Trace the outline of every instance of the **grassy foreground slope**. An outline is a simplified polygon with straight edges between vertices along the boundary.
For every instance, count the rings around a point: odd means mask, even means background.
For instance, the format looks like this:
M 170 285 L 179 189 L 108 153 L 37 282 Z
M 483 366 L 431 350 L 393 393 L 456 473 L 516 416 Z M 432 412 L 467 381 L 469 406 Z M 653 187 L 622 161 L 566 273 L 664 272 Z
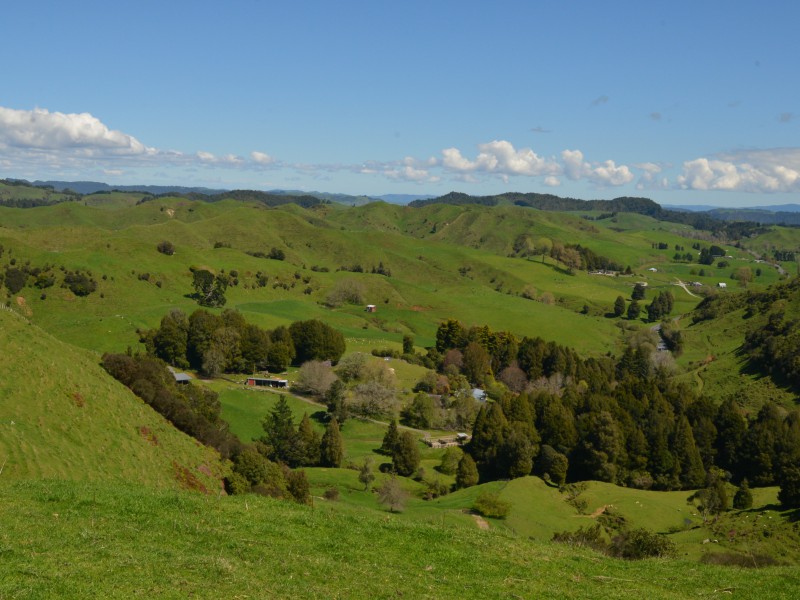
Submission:
M 0 365 L 0 480 L 55 478 L 81 480 L 109 480 L 135 482 L 162 488 L 177 488 L 188 478 L 212 490 L 219 487 L 220 463 L 218 455 L 180 432 L 108 375 L 98 364 L 98 357 L 57 340 L 26 320 L 6 310 L 0 310 L 0 346 L 3 358 Z
M 0 486 L 0 519 L 5 524 L 0 533 L 0 596 L 10 598 L 240 597 L 263 598 L 551 598 L 685 598 L 733 594 L 736 598 L 796 598 L 800 592 L 800 579 L 796 570 L 770 568 L 747 570 L 664 560 L 629 562 L 607 558 L 579 548 L 535 542 L 497 531 L 414 522 L 357 510 L 345 511 L 318 501 L 314 508 L 258 497 L 212 497 L 182 492 L 156 491 L 121 485 L 42 481 Z

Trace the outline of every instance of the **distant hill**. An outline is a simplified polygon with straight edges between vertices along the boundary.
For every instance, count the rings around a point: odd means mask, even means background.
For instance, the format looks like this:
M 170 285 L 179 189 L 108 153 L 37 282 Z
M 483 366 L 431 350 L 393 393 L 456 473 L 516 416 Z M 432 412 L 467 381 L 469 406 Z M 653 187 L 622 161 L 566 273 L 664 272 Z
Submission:
M 188 194 L 189 193 L 216 194 L 228 191 L 224 189 L 215 189 L 203 187 L 170 186 L 150 185 L 110 185 L 102 182 L 86 181 L 37 181 L 31 182 L 32 186 L 43 187 L 51 187 L 57 191 L 71 190 L 80 194 L 91 194 L 99 192 L 110 192 L 115 190 L 129 192 L 140 192 L 158 195 L 172 193 Z

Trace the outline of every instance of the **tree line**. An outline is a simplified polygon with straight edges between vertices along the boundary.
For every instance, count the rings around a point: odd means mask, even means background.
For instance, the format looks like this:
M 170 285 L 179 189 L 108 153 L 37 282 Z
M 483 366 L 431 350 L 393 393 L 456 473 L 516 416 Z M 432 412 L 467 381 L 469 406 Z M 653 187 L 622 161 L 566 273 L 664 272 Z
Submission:
M 225 309 L 218 316 L 205 309 L 197 309 L 188 316 L 180 309 L 173 309 L 161 319 L 159 328 L 139 331 L 140 340 L 145 346 L 147 353 L 179 368 L 191 368 L 211 377 L 224 373 L 249 373 L 259 370 L 282 372 L 291 364 L 301 364 L 309 360 L 338 361 L 345 349 L 344 337 L 340 332 L 318 320 L 297 321 L 271 330 L 266 330 L 248 322 L 237 310 Z

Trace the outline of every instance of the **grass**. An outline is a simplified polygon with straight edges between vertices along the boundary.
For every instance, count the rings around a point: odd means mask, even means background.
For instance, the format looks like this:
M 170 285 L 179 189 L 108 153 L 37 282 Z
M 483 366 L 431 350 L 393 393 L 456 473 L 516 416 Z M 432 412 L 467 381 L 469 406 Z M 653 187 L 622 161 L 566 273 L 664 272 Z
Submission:
M 40 481 L 0 486 L 0 518 L 5 525 L 0 533 L 3 567 L 0 571 L 0 596 L 7 598 L 127 598 L 144 595 L 155 597 L 393 598 L 399 596 L 418 598 L 524 598 L 646 597 L 655 599 L 715 595 L 728 591 L 740 598 L 795 598 L 800 592 L 800 579 L 794 569 L 741 570 L 673 560 L 622 561 L 603 557 L 582 549 L 533 541 L 496 530 L 485 531 L 446 523 L 410 521 L 385 512 L 369 512 L 322 501 L 315 502 L 314 508 L 258 497 L 211 497 L 181 492 L 162 492 L 118 484 L 84 484 L 72 482 Z
M 181 484 L 176 478 L 176 464 L 188 469 L 209 489 L 219 489 L 222 470 L 218 455 L 178 431 L 124 387 L 108 376 L 98 364 L 98 356 L 58 341 L 24 319 L 0 309 L 0 343 L 4 357 L 0 364 L 0 462 L 3 480 L 58 478 L 84 480 L 107 480 L 137 482 L 154 487 L 177 487 Z

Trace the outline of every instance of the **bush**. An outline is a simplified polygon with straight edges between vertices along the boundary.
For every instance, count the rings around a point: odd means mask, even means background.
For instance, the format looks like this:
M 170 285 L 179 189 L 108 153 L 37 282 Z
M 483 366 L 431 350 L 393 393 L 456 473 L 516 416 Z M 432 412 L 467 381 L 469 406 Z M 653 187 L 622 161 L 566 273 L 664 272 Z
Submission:
M 573 546 L 583 547 L 587 547 L 604 553 L 608 553 L 608 545 L 603 535 L 602 527 L 598 524 L 595 524 L 586 528 L 581 527 L 576 531 L 570 531 L 558 532 L 553 535 L 552 541 Z
M 334 486 L 327 488 L 323 494 L 323 498 L 330 501 L 338 501 L 340 497 L 340 493 L 338 488 Z
M 611 550 L 613 555 L 630 560 L 636 560 L 653 557 L 666 558 L 676 556 L 676 547 L 674 542 L 665 536 L 648 530 L 644 528 L 639 528 L 622 533 L 615 537 L 612 543 Z
M 483 491 L 476 499 L 473 505 L 474 510 L 485 517 L 502 519 L 507 517 L 511 508 L 511 504 L 500 499 L 498 494 L 491 492 Z
M 160 242 L 157 246 L 157 250 L 161 253 L 169 256 L 174 255 L 175 251 L 175 246 L 169 241 L 165 240 Z

